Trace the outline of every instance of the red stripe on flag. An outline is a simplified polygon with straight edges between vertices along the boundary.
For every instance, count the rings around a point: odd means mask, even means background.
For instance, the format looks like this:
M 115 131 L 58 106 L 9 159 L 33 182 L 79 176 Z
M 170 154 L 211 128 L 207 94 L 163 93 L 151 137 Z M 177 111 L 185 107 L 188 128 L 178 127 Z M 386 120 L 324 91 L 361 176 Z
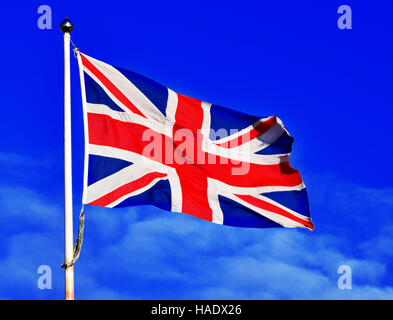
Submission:
M 176 111 L 175 119 L 176 119 L 174 131 L 185 128 L 192 131 L 196 135 L 196 131 L 202 128 L 203 120 L 203 110 L 201 106 L 202 102 L 199 100 L 186 96 L 177 93 L 178 99 L 178 107 Z
M 93 74 L 97 77 L 106 88 L 124 105 L 131 111 L 134 113 L 146 118 L 146 116 L 127 98 L 109 79 L 101 72 L 81 53 L 80 54 L 83 65 Z
M 208 189 L 208 183 L 206 177 L 203 173 L 198 167 L 194 165 L 184 164 L 181 170 L 177 170 L 177 172 L 182 191 L 182 212 L 207 221 L 212 221 L 212 211 L 209 204 L 207 191 Z
M 157 172 L 151 172 L 135 180 L 120 187 L 100 198 L 90 203 L 90 205 L 101 206 L 106 206 L 112 203 L 122 197 L 146 186 L 154 180 L 154 179 L 167 176 L 165 174 Z
M 277 117 L 273 117 L 263 122 L 259 122 L 259 124 L 257 125 L 248 132 L 244 134 L 229 141 L 227 141 L 223 143 L 217 143 L 218 146 L 225 148 L 233 148 L 243 144 L 250 141 L 264 133 L 270 129 L 277 123 L 276 118 Z
M 270 203 L 254 197 L 249 195 L 242 195 L 236 194 L 237 197 L 256 207 L 285 217 L 292 220 L 302 224 L 313 231 L 313 227 L 314 229 L 312 222 L 309 221 L 298 217 L 286 211 L 281 208 L 274 205 Z
M 126 150 L 142 155 L 152 160 L 185 172 L 198 167 L 198 174 L 206 178 L 207 176 L 233 186 L 240 187 L 287 186 L 296 186 L 302 183 L 299 172 L 290 166 L 289 162 L 284 162 L 276 164 L 267 165 L 244 162 L 239 162 L 234 164 L 230 161 L 223 165 L 223 158 L 217 156 L 216 160 L 212 164 L 207 161 L 203 163 L 198 163 L 197 159 L 193 159 L 192 166 L 186 163 L 168 162 L 165 159 L 166 155 L 171 154 L 174 156 L 168 158 L 176 160 L 175 153 L 177 153 L 176 144 L 169 138 L 144 126 L 139 124 L 123 122 L 112 118 L 106 115 L 88 113 L 89 137 L 89 143 Z M 142 138 L 145 131 L 148 130 L 156 135 L 159 147 L 154 154 L 147 153 L 145 148 L 152 143 Z M 244 168 L 244 174 L 233 174 L 233 168 Z M 202 154 L 207 159 L 207 153 Z

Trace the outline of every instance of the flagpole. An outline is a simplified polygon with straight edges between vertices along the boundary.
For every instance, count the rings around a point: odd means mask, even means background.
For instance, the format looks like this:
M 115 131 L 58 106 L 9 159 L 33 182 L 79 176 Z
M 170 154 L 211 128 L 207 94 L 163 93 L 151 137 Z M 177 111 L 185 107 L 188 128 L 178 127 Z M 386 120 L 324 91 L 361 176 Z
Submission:
M 73 25 L 69 20 L 67 16 L 60 25 L 60 28 L 63 33 L 64 41 L 64 196 L 65 214 L 64 218 L 65 234 L 65 265 L 71 262 L 73 258 L 73 231 L 72 186 L 71 133 L 71 108 L 70 75 L 70 33 L 73 29 Z M 65 300 L 74 300 L 74 268 L 73 265 L 65 268 Z

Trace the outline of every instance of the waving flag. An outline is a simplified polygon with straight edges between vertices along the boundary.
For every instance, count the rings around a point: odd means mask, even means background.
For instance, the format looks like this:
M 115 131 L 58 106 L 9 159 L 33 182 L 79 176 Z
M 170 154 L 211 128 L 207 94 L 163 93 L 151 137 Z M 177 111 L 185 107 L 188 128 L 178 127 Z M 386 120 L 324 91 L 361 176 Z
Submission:
M 111 208 L 150 204 L 169 211 L 186 213 L 202 219 L 220 224 L 243 227 L 304 227 L 312 230 L 307 193 L 299 172 L 290 166 L 289 160 L 293 139 L 277 117 L 255 117 L 179 94 L 154 81 L 133 72 L 109 65 L 78 52 L 84 112 L 86 147 L 83 203 Z

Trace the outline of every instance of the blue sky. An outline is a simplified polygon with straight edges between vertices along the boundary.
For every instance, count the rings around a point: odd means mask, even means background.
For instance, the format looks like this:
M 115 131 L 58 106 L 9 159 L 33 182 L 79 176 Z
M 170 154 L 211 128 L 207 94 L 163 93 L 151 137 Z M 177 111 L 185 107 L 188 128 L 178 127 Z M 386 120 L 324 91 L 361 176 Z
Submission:
M 126 2 L 122 1 L 36 1 L 22 5 L 9 3 L 3 5 L 2 30 L 2 66 L 1 89 L 3 120 L 0 129 L 0 204 L 1 229 L 0 238 L 0 299 L 63 299 L 63 270 L 59 267 L 63 260 L 63 50 L 62 35 L 57 26 L 67 14 L 76 25 L 71 37 L 82 52 L 101 60 L 143 74 L 183 94 L 256 115 L 278 115 L 295 138 L 291 164 L 300 171 L 308 189 L 315 231 L 282 229 L 239 229 L 211 224 L 186 215 L 173 214 L 151 207 L 136 207 L 125 209 L 86 208 L 85 239 L 81 256 L 75 268 L 76 298 L 85 299 L 393 299 L 393 173 L 388 167 L 393 154 L 390 141 L 393 98 L 393 45 L 390 40 L 393 29 L 392 4 L 387 1 L 281 1 L 276 4 L 266 1 L 200 1 L 192 3 L 177 1 Z M 71 60 L 72 93 L 73 165 L 75 227 L 81 202 L 83 159 L 83 128 L 81 98 L 76 59 Z M 340 290 L 337 286 L 337 267 L 344 264 L 352 266 L 353 290 Z M 353 30 L 339 30 L 337 8 L 343 4 L 352 5 Z M 37 8 L 44 3 L 52 8 L 53 30 L 39 30 Z M 51 290 L 39 290 L 37 268 L 44 264 L 52 267 L 53 281 Z

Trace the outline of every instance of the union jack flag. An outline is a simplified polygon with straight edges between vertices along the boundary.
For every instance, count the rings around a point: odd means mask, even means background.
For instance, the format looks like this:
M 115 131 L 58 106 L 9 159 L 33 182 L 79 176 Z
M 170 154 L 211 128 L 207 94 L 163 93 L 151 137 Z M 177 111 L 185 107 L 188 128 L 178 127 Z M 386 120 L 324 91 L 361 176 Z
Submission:
M 154 81 L 133 72 L 115 67 L 78 52 L 84 114 L 85 138 L 85 165 L 83 203 L 111 208 L 150 204 L 169 211 L 184 213 L 219 224 L 242 227 L 304 227 L 312 230 L 307 193 L 299 172 L 290 166 L 289 160 L 293 139 L 278 117 L 256 117 L 179 94 Z

